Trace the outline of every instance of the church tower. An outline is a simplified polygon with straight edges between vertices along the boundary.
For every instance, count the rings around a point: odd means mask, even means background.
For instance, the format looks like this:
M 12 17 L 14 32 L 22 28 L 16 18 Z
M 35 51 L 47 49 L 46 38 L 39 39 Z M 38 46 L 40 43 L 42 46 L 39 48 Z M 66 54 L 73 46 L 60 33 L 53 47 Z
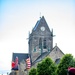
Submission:
M 26 60 L 30 57 L 31 64 L 31 68 L 32 66 L 35 67 L 36 67 L 38 63 L 39 62 L 44 59 L 44 58 L 48 56 L 49 57 L 57 64 L 59 63 L 61 58 L 62 58 L 64 54 L 57 45 L 57 43 L 55 47 L 53 47 L 53 29 L 51 32 L 50 28 L 49 28 L 47 23 L 43 15 L 37 22 L 33 29 L 32 30 L 32 31 L 29 35 L 29 41 L 28 39 L 29 49 L 29 53 L 13 53 L 12 58 L 12 62 L 15 62 L 16 55 L 17 56 L 19 60 L 18 63 L 19 67 L 17 73 L 18 71 L 19 75 L 29 75 L 26 73 L 29 73 L 25 70 L 27 69 L 27 64 Z M 15 68 L 16 70 L 15 66 L 14 69 L 12 66 L 11 70 L 13 71 L 9 74 L 11 75 L 15 75 L 16 71 Z M 30 62 L 29 65 L 30 67 Z
M 29 46 L 29 53 L 31 60 L 32 63 L 34 63 L 36 59 L 40 58 L 40 59 L 44 58 L 42 57 L 45 53 L 45 55 L 49 53 L 50 53 L 50 52 L 53 48 L 53 29 L 51 32 L 50 28 L 49 28 L 47 23 L 43 15 L 40 19 L 41 20 L 38 20 L 36 24 L 32 30 L 32 31 L 29 35 L 29 42 L 28 40 Z

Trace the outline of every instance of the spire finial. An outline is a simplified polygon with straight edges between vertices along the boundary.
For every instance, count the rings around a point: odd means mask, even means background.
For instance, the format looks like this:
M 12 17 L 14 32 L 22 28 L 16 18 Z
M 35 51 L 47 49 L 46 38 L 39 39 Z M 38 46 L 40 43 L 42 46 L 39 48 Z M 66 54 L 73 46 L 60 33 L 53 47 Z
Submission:
M 57 43 L 55 43 L 55 46 L 57 46 Z
M 41 17 L 41 11 L 40 13 L 40 19 Z

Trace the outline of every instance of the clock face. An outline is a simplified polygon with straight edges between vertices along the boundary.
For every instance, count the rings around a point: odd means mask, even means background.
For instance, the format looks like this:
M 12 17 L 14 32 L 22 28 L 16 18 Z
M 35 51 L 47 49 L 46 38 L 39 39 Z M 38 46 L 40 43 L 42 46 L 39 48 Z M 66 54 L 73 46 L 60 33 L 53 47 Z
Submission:
M 45 27 L 43 25 L 41 28 L 41 31 L 45 31 Z

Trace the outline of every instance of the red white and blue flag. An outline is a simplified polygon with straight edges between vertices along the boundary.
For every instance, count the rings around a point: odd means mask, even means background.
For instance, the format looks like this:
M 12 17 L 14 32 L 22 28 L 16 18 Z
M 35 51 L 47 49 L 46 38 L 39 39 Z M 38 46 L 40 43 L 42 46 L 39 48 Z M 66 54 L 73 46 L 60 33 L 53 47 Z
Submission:
M 26 59 L 26 65 L 27 63 L 26 69 L 30 69 L 31 67 L 30 57 Z
M 18 57 L 16 57 L 15 62 L 15 67 L 19 66 L 18 65 Z
M 12 62 L 12 70 L 18 70 L 18 57 L 16 57 L 15 61 Z

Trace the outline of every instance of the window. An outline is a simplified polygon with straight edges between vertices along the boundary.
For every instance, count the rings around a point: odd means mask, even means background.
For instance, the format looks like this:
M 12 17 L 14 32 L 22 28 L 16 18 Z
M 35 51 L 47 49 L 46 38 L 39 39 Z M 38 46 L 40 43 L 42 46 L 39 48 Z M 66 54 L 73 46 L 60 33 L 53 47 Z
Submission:
M 44 39 L 43 44 L 43 48 L 46 49 L 47 48 L 46 43 L 46 39 Z
M 42 39 L 40 37 L 39 42 L 39 47 L 41 50 L 42 44 Z
M 60 62 L 60 58 L 57 58 L 55 61 L 56 65 L 57 64 Z
M 50 52 L 50 48 L 48 48 L 48 52 Z
M 36 52 L 36 48 L 34 48 L 34 52 Z

